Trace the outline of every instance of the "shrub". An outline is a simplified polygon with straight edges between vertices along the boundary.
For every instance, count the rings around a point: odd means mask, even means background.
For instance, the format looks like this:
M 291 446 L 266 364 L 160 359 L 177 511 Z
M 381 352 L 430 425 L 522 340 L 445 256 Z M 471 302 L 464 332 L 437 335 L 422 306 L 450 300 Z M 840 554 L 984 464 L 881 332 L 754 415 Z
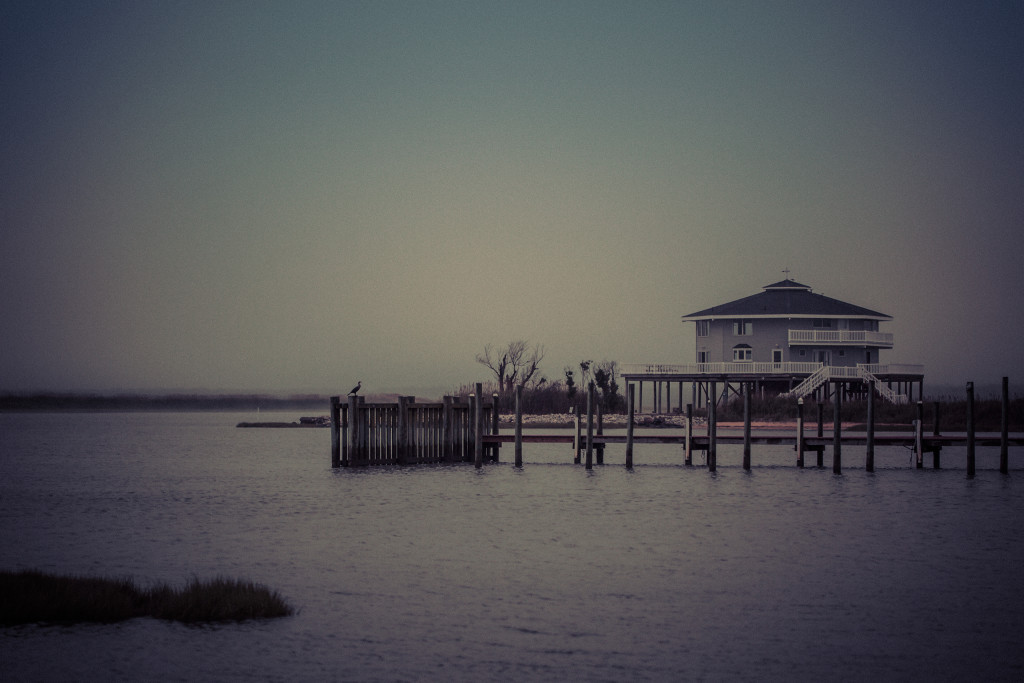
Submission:
M 100 622 L 116 622 L 143 616 L 192 623 L 279 617 L 293 614 L 294 610 L 277 592 L 250 581 L 218 577 L 207 582 L 194 578 L 181 590 L 161 583 L 147 589 L 140 589 L 131 578 L 101 578 L 48 574 L 35 570 L 16 572 L 0 571 L 0 624 Z

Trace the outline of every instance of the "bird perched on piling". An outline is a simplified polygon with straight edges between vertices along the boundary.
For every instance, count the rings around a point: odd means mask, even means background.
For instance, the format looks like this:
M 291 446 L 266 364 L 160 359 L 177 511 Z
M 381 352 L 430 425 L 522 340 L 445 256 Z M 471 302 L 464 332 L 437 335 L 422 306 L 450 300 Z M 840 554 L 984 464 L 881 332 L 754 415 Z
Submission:
M 356 386 L 350 390 L 347 395 L 356 395 L 360 389 L 361 387 L 361 381 L 358 381 Z

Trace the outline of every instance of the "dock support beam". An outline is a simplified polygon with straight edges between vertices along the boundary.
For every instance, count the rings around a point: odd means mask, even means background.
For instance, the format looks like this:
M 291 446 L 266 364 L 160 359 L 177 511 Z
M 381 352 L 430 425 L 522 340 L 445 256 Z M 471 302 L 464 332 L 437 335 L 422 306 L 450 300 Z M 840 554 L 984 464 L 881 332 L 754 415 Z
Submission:
M 819 401 L 817 404 L 817 436 L 819 439 L 823 438 L 823 425 L 824 405 Z M 824 467 L 823 462 L 824 448 L 820 446 L 817 450 L 816 459 L 816 465 L 819 469 Z
M 483 457 L 482 435 L 483 427 L 482 394 L 482 383 L 476 383 L 475 388 L 476 389 L 473 406 L 474 436 L 474 466 L 478 469 L 482 467 Z
M 837 385 L 833 398 L 834 416 L 833 451 L 833 474 L 840 474 L 842 465 L 841 454 L 841 413 L 842 393 Z
M 744 412 L 744 435 L 743 458 L 743 469 L 749 471 L 751 467 L 751 397 L 752 383 L 747 382 L 742 385 Z
M 593 380 L 588 384 L 586 408 L 587 406 L 587 422 L 586 445 L 586 458 L 585 469 L 590 470 L 593 466 L 593 441 L 594 421 L 593 408 L 595 388 Z
M 341 466 L 341 445 L 340 422 L 340 396 L 330 396 L 331 443 L 331 465 L 333 469 Z
M 803 398 L 799 398 L 797 402 L 797 434 L 796 438 L 797 462 L 797 468 L 804 468 L 804 402 Z
M 874 451 L 875 423 L 874 410 L 875 380 L 868 381 L 866 441 L 866 461 L 865 468 L 867 472 L 874 472 Z
M 1000 453 L 1000 472 L 1004 474 L 1008 474 L 1008 436 L 1009 402 L 1008 377 L 1002 377 L 1001 396 L 1001 430 Z
M 975 421 L 974 398 L 974 382 L 967 382 L 966 388 L 967 400 L 967 477 L 972 479 L 975 475 Z
M 515 436 L 514 459 L 514 466 L 520 469 L 523 465 L 522 454 L 522 395 L 523 385 L 517 385 L 515 389 Z
M 919 400 L 917 404 L 915 427 L 915 455 L 916 469 L 923 469 L 923 402 Z
M 685 444 L 684 445 L 684 464 L 687 466 L 692 466 L 692 448 L 693 426 L 693 404 L 689 402 L 686 406 Z
M 499 395 L 495 392 L 492 396 L 491 427 L 491 435 L 499 435 Z M 492 447 L 491 461 L 497 463 L 500 461 L 500 443 L 495 443 Z
M 715 473 L 717 466 L 716 438 L 717 426 L 716 422 L 717 420 L 716 411 L 717 405 L 717 382 L 710 382 L 710 395 L 708 403 L 708 441 L 707 462 L 708 470 Z
M 635 407 L 634 403 L 635 385 L 630 383 L 627 388 L 627 413 L 626 442 L 625 465 L 627 469 L 632 469 L 633 465 L 633 446 L 634 424 L 634 417 Z

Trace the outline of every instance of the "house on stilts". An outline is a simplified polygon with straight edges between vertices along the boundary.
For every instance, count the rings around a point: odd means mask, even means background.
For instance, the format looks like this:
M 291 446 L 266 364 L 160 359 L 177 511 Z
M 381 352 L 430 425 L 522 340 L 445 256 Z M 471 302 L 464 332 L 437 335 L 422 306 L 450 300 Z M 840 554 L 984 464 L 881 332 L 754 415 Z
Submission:
M 810 396 L 826 402 L 838 391 L 846 397 L 865 396 L 869 381 L 874 380 L 878 393 L 890 402 L 901 403 L 915 400 L 915 383 L 919 399 L 923 390 L 923 365 L 882 363 L 882 352 L 893 349 L 893 334 L 879 329 L 881 324 L 892 320 L 887 314 L 814 293 L 809 286 L 788 279 L 765 286 L 760 293 L 682 316 L 683 323 L 695 323 L 696 362 L 680 364 L 624 364 L 620 372 L 625 382 L 639 385 L 639 407 L 644 407 L 644 385 L 651 387 L 647 407 L 656 414 L 678 411 L 687 401 L 701 407 L 713 395 L 727 400 L 731 393 L 739 393 L 744 385 L 760 395 L 786 395 L 795 399 Z M 673 406 L 675 389 L 679 396 Z

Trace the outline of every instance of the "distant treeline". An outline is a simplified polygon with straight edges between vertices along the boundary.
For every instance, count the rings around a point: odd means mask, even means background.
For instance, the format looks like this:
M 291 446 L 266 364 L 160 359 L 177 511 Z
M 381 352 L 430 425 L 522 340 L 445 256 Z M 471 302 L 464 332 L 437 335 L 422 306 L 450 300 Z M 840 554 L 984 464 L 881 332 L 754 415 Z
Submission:
M 296 395 L 284 397 L 263 395 L 204 395 L 182 394 L 160 395 L 125 394 L 115 395 L 37 393 L 0 395 L 0 411 L 34 411 L 45 412 L 68 411 L 121 411 L 230 411 L 234 412 L 251 411 L 307 410 L 326 414 L 329 410 L 329 397 L 316 395 Z

